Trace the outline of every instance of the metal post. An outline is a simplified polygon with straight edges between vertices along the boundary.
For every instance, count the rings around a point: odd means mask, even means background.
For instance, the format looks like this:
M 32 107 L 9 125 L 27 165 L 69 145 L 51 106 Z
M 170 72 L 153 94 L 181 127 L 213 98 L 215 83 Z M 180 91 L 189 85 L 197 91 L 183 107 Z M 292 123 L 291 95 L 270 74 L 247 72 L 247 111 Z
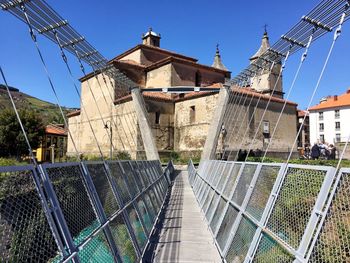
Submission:
M 151 127 L 148 121 L 147 114 L 148 114 L 145 105 L 144 101 L 139 88 L 134 88 L 131 92 L 132 97 L 134 104 L 135 109 L 137 118 L 140 128 L 142 138 L 146 154 L 147 159 L 150 160 L 159 160 L 159 156 L 155 140 L 152 132 Z
M 208 133 L 201 157 L 201 161 L 207 160 L 214 159 L 216 151 L 219 136 L 221 131 L 224 116 L 227 106 L 226 108 L 229 98 L 229 90 L 228 86 L 224 86 L 224 88 L 221 88 L 218 98 L 217 102 L 217 106 L 212 119 L 210 126 L 208 130 Z

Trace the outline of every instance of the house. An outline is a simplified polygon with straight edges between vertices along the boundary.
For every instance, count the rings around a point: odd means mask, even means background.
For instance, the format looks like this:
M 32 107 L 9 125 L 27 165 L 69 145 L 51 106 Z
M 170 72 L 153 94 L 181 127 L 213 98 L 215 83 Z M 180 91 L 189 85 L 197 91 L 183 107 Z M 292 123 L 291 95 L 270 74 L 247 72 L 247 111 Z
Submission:
M 340 95 L 329 96 L 325 98 L 321 99 L 320 103 L 314 106 L 309 109 L 310 119 L 310 139 L 311 143 L 318 142 L 328 143 L 332 144 L 339 143 L 345 143 L 348 139 L 350 132 L 350 87 L 346 92 Z
M 53 162 L 56 160 L 60 161 L 65 157 L 67 149 L 67 130 L 61 125 L 54 124 L 50 124 L 45 127 L 45 134 L 41 142 L 40 147 L 36 149 L 36 158 L 38 162 Z
M 166 155 L 173 151 L 179 152 L 183 156 L 199 156 L 203 148 L 214 111 L 217 105 L 218 92 L 231 77 L 231 73 L 224 65 L 217 46 L 212 66 L 200 64 L 198 59 L 167 50 L 160 47 L 161 36 L 151 29 L 142 36 L 142 43 L 111 59 L 109 63 L 122 72 L 144 90 L 143 95 L 148 115 L 159 153 Z M 101 74 L 95 76 L 91 73 L 81 79 L 81 105 L 84 110 L 73 112 L 67 115 L 69 119 L 69 128 L 79 152 L 92 155 L 98 155 L 99 151 L 89 124 L 89 118 L 102 151 L 107 156 L 112 145 L 114 151 L 129 151 L 134 159 L 144 151 L 131 95 L 119 92 L 118 86 L 109 85 L 108 81 L 104 83 Z M 247 113 L 247 119 L 239 121 L 233 120 L 224 124 L 228 133 L 242 123 L 241 136 L 245 129 L 249 130 L 242 147 L 247 148 L 259 123 L 267 103 L 271 100 L 263 124 L 252 149 L 263 149 L 270 140 L 270 134 L 276 123 L 282 107 L 286 102 L 286 107 L 271 145 L 270 149 L 277 154 L 289 152 L 296 134 L 296 110 L 297 104 L 283 99 L 282 79 L 276 85 L 277 77 L 281 65 L 277 63 L 271 72 L 265 71 L 260 74 L 252 87 L 239 88 L 235 86 L 230 87 L 235 96 L 245 96 L 252 104 L 237 105 L 237 109 Z M 198 92 L 178 93 L 151 92 L 146 90 L 153 88 L 172 88 L 181 86 L 192 87 L 212 87 L 214 92 L 202 91 Z M 223 142 L 226 149 L 235 150 L 242 141 L 242 137 L 237 136 L 227 136 Z M 268 34 L 265 31 L 259 51 L 250 60 L 252 64 L 269 46 Z M 74 150 L 72 143 L 68 138 L 68 154 L 73 156 Z M 231 99 L 228 108 L 239 101 Z M 113 130 L 106 129 L 106 119 Z M 108 130 L 112 134 L 112 138 L 107 134 Z M 275 83 L 277 88 L 272 92 Z M 248 119 L 252 120 L 248 127 Z

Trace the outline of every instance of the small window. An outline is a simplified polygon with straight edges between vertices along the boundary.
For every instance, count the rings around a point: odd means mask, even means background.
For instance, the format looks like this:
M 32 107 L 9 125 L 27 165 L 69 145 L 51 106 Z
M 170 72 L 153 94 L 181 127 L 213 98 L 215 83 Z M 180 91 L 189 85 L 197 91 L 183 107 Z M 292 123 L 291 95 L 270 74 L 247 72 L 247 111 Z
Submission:
M 335 117 L 336 119 L 340 118 L 340 110 L 335 110 Z
M 338 132 L 340 129 L 340 122 L 335 122 L 335 128 Z
M 268 134 L 269 132 L 269 121 L 264 121 L 263 124 L 263 133 Z
M 156 112 L 155 115 L 155 124 L 160 124 L 160 112 Z
M 320 132 L 324 131 L 324 123 L 320 123 L 319 126 L 319 130 Z
M 324 115 L 323 112 L 319 112 L 319 120 L 323 120 L 324 119 Z
M 336 135 L 335 142 L 341 142 L 341 134 L 337 133 Z
M 322 143 L 326 142 L 325 141 L 324 135 L 320 135 L 320 142 Z
M 196 116 L 195 111 L 195 106 L 191 106 L 190 109 L 190 123 L 194 123 L 195 121 L 195 116 L 196 118 L 195 114 Z

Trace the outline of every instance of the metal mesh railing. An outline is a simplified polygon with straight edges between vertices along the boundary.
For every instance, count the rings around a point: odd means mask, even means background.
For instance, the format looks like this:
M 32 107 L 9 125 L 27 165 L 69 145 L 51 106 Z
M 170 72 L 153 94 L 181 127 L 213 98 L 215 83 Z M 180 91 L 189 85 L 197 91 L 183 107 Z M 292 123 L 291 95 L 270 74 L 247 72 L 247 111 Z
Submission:
M 192 162 L 189 163 L 189 179 L 198 202 L 201 208 L 224 262 L 327 262 L 350 262 L 350 201 L 349 194 L 350 188 L 349 169 L 341 169 L 336 178 L 336 169 L 332 167 L 259 163 L 226 162 L 213 160 L 202 162 L 197 172 Z
M 164 172 L 158 161 L 113 161 L 108 163 L 102 162 L 92 162 L 53 164 L 45 164 L 36 168 L 32 166 L 16 167 L 0 167 L 0 262 L 136 262 L 141 259 L 159 215 L 169 185 L 168 181 L 174 170 L 171 162 Z
M 0 183 L 1 187 L 0 192 L 0 254 L 1 262 L 48 262 L 54 258 L 61 259 L 60 252 L 45 215 L 45 209 L 41 203 L 40 184 L 38 182 L 38 178 L 32 165 L 25 167 L 0 167 Z

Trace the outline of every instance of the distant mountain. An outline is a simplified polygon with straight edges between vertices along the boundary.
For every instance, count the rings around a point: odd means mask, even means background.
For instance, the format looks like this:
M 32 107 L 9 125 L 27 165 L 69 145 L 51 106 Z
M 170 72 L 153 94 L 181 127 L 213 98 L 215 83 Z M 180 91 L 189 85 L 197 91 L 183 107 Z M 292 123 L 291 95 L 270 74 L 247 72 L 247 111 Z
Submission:
M 36 111 L 43 120 L 44 124 L 55 123 L 63 123 L 63 120 L 59 110 L 58 106 L 49 102 L 44 101 L 34 97 L 22 92 L 18 89 L 13 87 L 9 87 L 17 108 L 20 109 L 25 109 L 32 110 Z M 0 111 L 6 109 L 13 109 L 5 86 L 6 85 L 0 84 Z M 67 113 L 72 110 L 71 108 L 63 107 L 64 112 Z

